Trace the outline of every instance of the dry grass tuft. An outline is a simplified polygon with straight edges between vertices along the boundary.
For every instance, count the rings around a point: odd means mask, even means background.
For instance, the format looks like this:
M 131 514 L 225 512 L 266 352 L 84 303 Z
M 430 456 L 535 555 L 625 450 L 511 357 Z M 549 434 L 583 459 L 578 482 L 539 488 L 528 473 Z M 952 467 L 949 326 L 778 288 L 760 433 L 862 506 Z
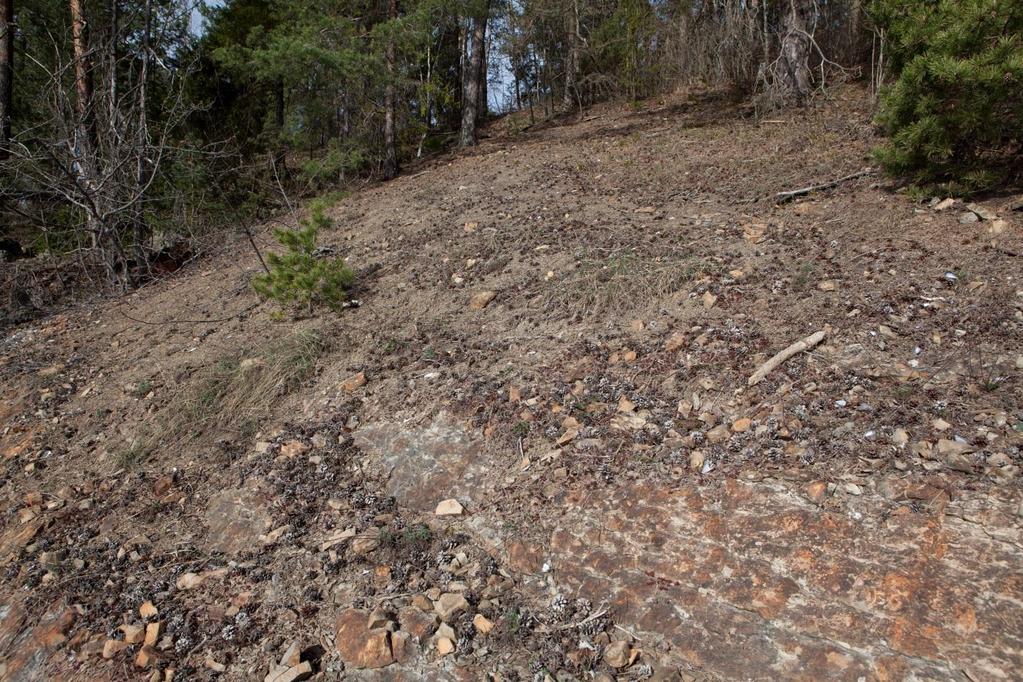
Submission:
M 255 433 L 261 420 L 268 417 L 276 403 L 296 389 L 314 373 L 317 360 L 331 349 L 330 337 L 319 331 L 301 331 L 280 340 L 261 353 L 234 353 L 196 371 L 188 386 L 166 405 L 159 415 L 121 455 L 121 466 L 139 465 L 162 448 L 175 447 L 187 438 L 207 433 L 235 432 L 246 438 Z
M 679 256 L 645 256 L 630 252 L 621 252 L 602 257 L 584 257 L 570 274 L 561 279 L 550 281 L 544 300 L 545 309 L 580 313 L 585 317 L 618 313 L 642 306 L 649 302 L 680 290 L 700 271 L 697 261 L 691 257 Z

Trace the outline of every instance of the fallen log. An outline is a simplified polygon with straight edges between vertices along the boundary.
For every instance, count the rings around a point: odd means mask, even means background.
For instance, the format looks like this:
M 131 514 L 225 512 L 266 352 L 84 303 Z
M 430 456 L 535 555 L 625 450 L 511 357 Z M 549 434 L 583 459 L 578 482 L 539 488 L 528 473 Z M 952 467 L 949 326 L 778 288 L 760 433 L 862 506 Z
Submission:
M 790 345 L 772 357 L 760 366 L 748 379 L 748 386 L 753 386 L 759 383 L 771 372 L 777 368 L 790 358 L 798 353 L 809 350 L 821 343 L 827 334 L 827 328 L 810 335 Z

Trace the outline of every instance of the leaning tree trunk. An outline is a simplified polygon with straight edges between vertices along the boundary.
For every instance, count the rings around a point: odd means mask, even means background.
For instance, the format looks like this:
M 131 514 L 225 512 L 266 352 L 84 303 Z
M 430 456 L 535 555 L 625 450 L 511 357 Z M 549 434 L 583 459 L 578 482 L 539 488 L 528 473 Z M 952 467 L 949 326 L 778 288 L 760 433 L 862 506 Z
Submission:
M 13 75 L 14 39 L 14 0 L 0 0 L 0 161 L 5 160 L 9 155 L 8 147 L 11 135 Z
M 806 0 L 790 0 L 789 10 L 785 15 L 783 26 L 784 34 L 781 44 L 781 61 L 783 85 L 786 91 L 786 95 L 797 103 L 802 103 L 811 94 L 811 80 L 809 63 L 810 51 L 810 37 L 806 29 Z
M 385 155 L 383 170 L 384 179 L 390 180 L 398 175 L 398 166 L 395 137 L 395 111 L 396 87 L 394 82 L 395 76 L 395 44 L 393 36 L 388 38 L 386 49 L 386 63 L 388 79 L 385 91 L 385 108 L 384 133 Z M 397 0 L 389 0 L 389 17 L 392 21 L 398 18 Z
M 465 147 L 473 146 L 477 143 L 476 132 L 480 80 L 479 76 L 482 68 L 483 56 L 485 48 L 486 28 L 489 11 L 486 5 L 481 14 L 473 19 L 472 32 L 465 42 L 465 48 L 466 56 L 462 76 L 463 84 L 462 115 L 460 135 L 460 146 Z

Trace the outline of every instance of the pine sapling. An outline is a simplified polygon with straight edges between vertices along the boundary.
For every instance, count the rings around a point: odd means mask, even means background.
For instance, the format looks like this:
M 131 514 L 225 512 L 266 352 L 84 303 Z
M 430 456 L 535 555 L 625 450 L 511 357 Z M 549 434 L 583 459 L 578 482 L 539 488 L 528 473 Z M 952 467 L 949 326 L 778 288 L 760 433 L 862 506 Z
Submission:
M 300 221 L 300 227 L 294 230 L 284 229 L 275 230 L 275 237 L 284 248 L 282 253 L 271 253 L 267 255 L 268 272 L 254 278 L 253 287 L 259 295 L 284 305 L 307 309 L 311 314 L 314 306 L 322 305 L 334 310 L 340 309 L 346 301 L 348 291 L 354 279 L 354 275 L 341 258 L 326 258 L 318 256 L 316 252 L 317 237 L 321 229 L 328 229 L 332 224 L 321 204 L 313 204 L 309 218 Z

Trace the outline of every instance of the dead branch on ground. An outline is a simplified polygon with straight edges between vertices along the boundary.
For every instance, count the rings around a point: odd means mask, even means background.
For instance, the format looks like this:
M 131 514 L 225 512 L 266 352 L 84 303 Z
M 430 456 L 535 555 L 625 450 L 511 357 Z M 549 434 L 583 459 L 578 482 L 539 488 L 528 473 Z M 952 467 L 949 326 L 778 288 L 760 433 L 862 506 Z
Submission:
M 844 182 L 848 181 L 876 173 L 878 169 L 868 168 L 830 181 L 812 185 L 798 189 L 780 192 L 775 194 L 773 198 L 779 203 L 785 203 L 797 197 L 812 193 L 818 191 L 834 187 Z
M 793 343 L 762 364 L 748 379 L 748 386 L 753 386 L 759 383 L 771 372 L 790 358 L 798 353 L 812 349 L 823 341 L 828 332 L 828 327 Z

